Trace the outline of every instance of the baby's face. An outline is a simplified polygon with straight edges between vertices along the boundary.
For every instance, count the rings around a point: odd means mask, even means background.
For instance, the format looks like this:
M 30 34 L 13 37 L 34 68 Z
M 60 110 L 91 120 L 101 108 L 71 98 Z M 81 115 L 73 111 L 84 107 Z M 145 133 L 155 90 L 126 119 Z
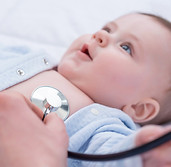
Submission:
M 77 39 L 70 47 L 65 54 L 59 65 L 58 70 L 59 72 L 89 96 L 96 102 L 113 107 L 121 108 L 125 105 L 138 103 L 137 102 L 141 99 L 148 97 L 160 98 L 162 94 L 167 87 L 169 82 L 169 75 L 170 65 L 169 61 L 171 61 L 169 57 L 170 51 L 170 44 L 169 40 L 171 40 L 170 33 L 166 28 L 161 25 L 155 20 L 148 16 L 137 14 L 131 14 L 122 17 L 105 25 L 104 28 L 92 35 L 85 35 Z

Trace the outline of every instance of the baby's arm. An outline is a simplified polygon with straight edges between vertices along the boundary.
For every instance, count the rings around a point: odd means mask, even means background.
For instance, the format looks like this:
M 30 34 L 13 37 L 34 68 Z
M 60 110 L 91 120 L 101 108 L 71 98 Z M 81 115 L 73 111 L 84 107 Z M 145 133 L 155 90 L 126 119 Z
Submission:
M 162 167 L 167 166 L 167 167 L 171 166 L 171 141 L 155 149 L 141 155 L 142 157 L 143 163 L 143 167 L 151 167 L 153 166 L 158 167 Z M 145 126 L 138 132 L 136 136 L 136 140 L 135 141 L 137 146 L 141 145 L 155 139 L 164 134 L 170 131 L 171 131 L 171 127 L 170 125 L 165 127 L 153 125 L 149 125 Z

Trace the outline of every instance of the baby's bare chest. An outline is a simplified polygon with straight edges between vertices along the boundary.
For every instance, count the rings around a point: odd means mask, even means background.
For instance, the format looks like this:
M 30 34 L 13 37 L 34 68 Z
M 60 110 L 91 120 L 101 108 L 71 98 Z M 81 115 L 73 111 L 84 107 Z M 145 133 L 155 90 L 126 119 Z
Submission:
M 57 72 L 52 70 L 48 71 L 46 71 L 39 74 L 23 82 L 13 86 L 3 91 L 9 92 L 12 91 L 16 91 L 22 94 L 29 99 L 31 98 L 32 92 L 36 89 L 41 86 L 50 86 L 55 88 L 62 92 L 67 99 L 69 103 L 70 109 L 71 114 L 72 114 L 81 108 L 86 106 L 92 104 L 93 102 L 87 95 L 82 92 Z

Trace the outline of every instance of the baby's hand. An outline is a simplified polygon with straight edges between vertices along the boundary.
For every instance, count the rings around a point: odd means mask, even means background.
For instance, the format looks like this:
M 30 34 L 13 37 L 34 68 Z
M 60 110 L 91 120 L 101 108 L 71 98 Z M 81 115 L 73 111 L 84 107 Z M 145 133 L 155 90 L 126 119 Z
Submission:
M 143 167 L 153 167 L 151 166 L 158 167 L 171 167 L 171 141 L 168 142 L 152 150 L 141 155 L 143 160 Z M 153 125 L 149 125 L 145 126 L 137 133 L 135 142 L 137 147 L 138 146 L 139 146 L 155 139 L 161 136 L 170 131 L 171 131 L 171 127 L 170 125 L 165 127 L 161 126 Z

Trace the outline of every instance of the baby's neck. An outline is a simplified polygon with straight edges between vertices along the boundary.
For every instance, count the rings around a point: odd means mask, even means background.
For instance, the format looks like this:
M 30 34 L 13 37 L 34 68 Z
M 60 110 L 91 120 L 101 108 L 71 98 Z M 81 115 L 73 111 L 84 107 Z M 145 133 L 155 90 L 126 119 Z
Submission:
M 4 91 L 9 91 L 13 90 L 18 92 L 22 94 L 28 98 L 29 100 L 30 98 L 32 93 L 37 87 L 42 86 L 51 86 L 59 90 L 65 95 L 68 100 L 70 108 L 70 115 L 72 114 L 81 108 L 93 103 L 93 101 L 85 94 L 79 89 L 76 87 L 70 82 L 56 71 L 54 70 L 50 70 L 38 74 L 31 78 L 23 82 L 9 88 Z

